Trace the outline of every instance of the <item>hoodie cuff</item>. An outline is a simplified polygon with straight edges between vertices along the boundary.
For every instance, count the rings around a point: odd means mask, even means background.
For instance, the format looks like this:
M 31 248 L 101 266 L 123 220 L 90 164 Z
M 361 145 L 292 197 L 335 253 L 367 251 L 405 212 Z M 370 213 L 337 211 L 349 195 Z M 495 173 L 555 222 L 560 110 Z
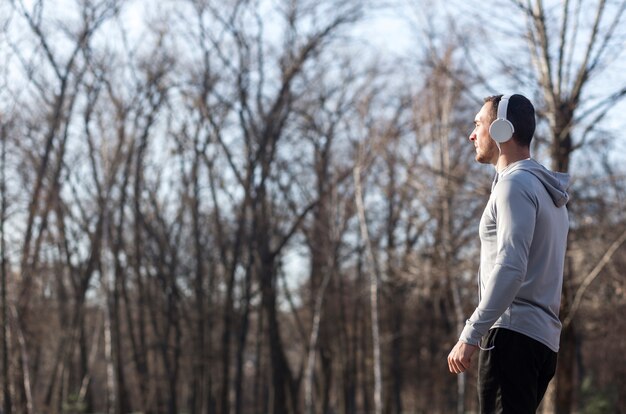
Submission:
M 479 346 L 483 335 L 474 328 L 469 320 L 468 320 L 459 338 L 459 341 L 467 343 L 472 345 Z

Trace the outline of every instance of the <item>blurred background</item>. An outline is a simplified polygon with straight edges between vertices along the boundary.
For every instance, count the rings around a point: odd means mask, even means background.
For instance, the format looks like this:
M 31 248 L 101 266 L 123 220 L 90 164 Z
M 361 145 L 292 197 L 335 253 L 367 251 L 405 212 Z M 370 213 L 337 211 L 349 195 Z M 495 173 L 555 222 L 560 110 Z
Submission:
M 468 134 L 486 95 L 522 92 L 536 105 L 538 126 L 531 154 L 549 168 L 571 173 L 570 231 L 561 314 L 564 325 L 558 370 L 539 411 L 543 413 L 626 413 L 626 166 L 626 55 L 626 0 L 510 0 L 501 2 L 405 0 L 1 0 L 0 5 L 0 356 L 1 413 L 471 413 L 477 410 L 475 369 L 459 377 L 448 373 L 446 357 L 477 302 L 478 222 L 489 193 L 494 167 L 476 164 Z

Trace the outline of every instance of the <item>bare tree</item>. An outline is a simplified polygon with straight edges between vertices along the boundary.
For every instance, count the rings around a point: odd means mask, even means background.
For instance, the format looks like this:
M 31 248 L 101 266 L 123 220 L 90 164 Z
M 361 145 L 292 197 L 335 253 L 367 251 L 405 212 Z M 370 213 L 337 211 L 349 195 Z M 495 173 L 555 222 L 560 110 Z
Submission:
M 115 5 L 107 3 L 83 4 L 82 26 L 76 29 L 68 29 L 66 41 L 71 45 L 69 56 L 64 57 L 51 44 L 46 34 L 47 24 L 41 13 L 44 2 L 37 3 L 31 11 L 21 2 L 11 2 L 15 11 L 21 16 L 34 37 L 37 49 L 41 52 L 42 60 L 52 74 L 51 82 L 56 82 L 54 93 L 43 83 L 47 81 L 45 71 L 34 71 L 31 63 L 14 45 L 14 51 L 29 74 L 29 79 L 38 94 L 37 99 L 48 104 L 48 116 L 47 129 L 42 138 L 44 150 L 35 164 L 36 173 L 29 204 L 20 263 L 22 279 L 17 305 L 17 322 L 18 336 L 25 338 L 21 342 L 23 358 L 21 362 L 24 381 L 22 387 L 26 402 L 25 407 L 28 412 L 37 409 L 32 396 L 31 384 L 28 380 L 30 367 L 27 362 L 30 345 L 24 331 L 28 325 L 28 304 L 32 295 L 33 273 L 38 267 L 40 252 L 46 236 L 50 213 L 59 201 L 57 195 L 61 188 L 60 181 L 64 165 L 66 149 L 73 110 L 84 76 L 88 69 L 88 50 L 90 42 L 98 28 L 115 13 Z M 94 266 L 86 268 L 89 278 Z M 75 321 L 80 320 L 81 311 L 77 311 Z M 80 310 L 81 300 L 77 298 L 76 307 Z M 99 252 L 99 245 L 96 237 L 95 251 Z M 92 264 L 97 261 L 97 255 L 93 255 Z M 63 350 L 69 355 L 71 346 Z
M 620 29 L 625 18 L 626 2 L 593 1 L 586 4 L 564 1 L 560 11 L 548 10 L 541 0 L 533 2 L 514 2 L 526 17 L 528 45 L 546 107 L 546 113 L 550 127 L 550 143 L 553 168 L 558 171 L 569 171 L 573 152 L 585 146 L 593 137 L 598 125 L 607 115 L 612 107 L 626 95 L 626 85 L 617 86 L 604 94 L 590 99 L 588 90 L 596 79 L 616 62 L 615 47 L 620 41 Z M 572 299 L 576 269 L 569 264 L 566 269 L 561 316 L 570 323 L 564 325 L 561 344 L 560 361 L 556 379 L 556 413 L 566 413 L 572 410 L 574 400 L 577 332 L 569 316 Z M 593 18 L 587 27 L 582 16 L 591 16 L 593 11 Z

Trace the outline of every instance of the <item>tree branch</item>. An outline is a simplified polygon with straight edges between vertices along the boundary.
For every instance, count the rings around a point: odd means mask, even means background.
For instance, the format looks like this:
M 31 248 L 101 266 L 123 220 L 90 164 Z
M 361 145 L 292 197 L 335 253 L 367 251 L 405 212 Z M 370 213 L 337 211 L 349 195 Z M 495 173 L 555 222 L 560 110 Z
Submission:
M 563 328 L 569 326 L 580 306 L 583 297 L 587 289 L 593 281 L 597 278 L 600 273 L 609 262 L 616 251 L 626 240 L 626 228 L 621 234 L 609 247 L 605 253 L 592 270 L 584 279 L 582 283 L 577 290 L 571 307 L 563 323 Z

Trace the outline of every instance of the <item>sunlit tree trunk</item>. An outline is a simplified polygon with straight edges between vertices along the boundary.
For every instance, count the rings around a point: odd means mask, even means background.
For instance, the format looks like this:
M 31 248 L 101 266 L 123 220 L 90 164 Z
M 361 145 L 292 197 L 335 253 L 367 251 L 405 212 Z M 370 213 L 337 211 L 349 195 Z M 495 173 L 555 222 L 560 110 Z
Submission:
M 355 166 L 354 170 L 355 192 L 355 199 L 360 226 L 360 231 L 370 262 L 370 281 L 369 286 L 371 325 L 373 356 L 374 390 L 374 413 L 381 414 L 383 401 L 382 388 L 381 346 L 380 341 L 378 309 L 378 291 L 379 269 L 376 254 L 370 241 L 363 199 L 363 192 L 361 182 L 361 169 L 359 160 Z

